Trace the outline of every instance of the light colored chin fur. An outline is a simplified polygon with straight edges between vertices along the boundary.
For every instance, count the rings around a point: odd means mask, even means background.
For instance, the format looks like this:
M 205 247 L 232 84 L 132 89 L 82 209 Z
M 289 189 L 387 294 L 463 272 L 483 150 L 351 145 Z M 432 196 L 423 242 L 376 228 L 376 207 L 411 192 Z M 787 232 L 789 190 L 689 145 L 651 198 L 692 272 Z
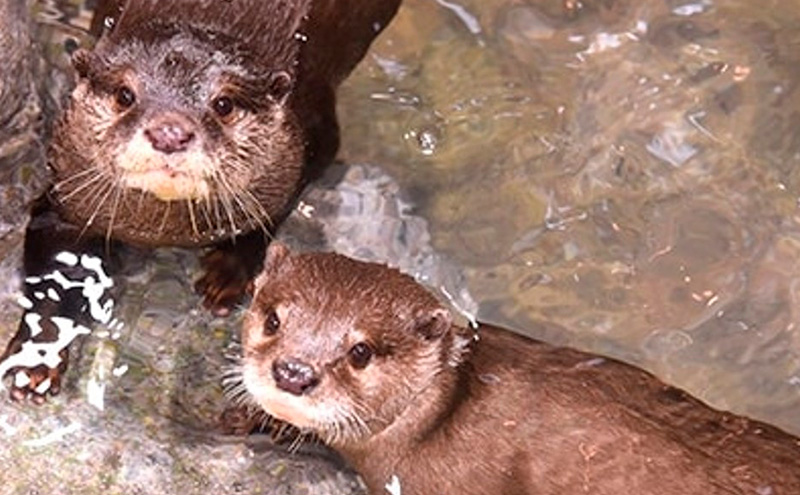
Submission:
M 133 137 L 116 157 L 116 167 L 120 174 L 121 182 L 124 187 L 150 192 L 162 201 L 205 199 L 209 196 L 210 190 L 208 178 L 213 174 L 214 164 L 202 150 L 198 143 L 193 143 L 187 150 L 170 155 L 166 155 L 154 149 L 140 130 Z
M 243 371 L 243 383 L 248 391 L 262 409 L 272 416 L 280 420 L 285 421 L 301 429 L 314 430 L 319 421 L 314 420 L 316 408 L 307 396 L 295 396 L 277 389 L 271 377 L 261 376 L 256 366 L 245 364 Z

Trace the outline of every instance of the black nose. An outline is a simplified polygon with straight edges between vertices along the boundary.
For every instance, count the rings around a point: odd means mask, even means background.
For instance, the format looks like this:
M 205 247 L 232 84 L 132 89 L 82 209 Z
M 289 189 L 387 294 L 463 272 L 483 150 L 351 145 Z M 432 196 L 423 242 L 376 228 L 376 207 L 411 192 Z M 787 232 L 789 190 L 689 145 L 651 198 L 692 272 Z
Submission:
M 189 144 L 194 138 L 195 134 L 191 123 L 177 118 L 166 118 L 155 121 L 144 131 L 153 148 L 167 154 L 186 150 Z
M 295 395 L 301 395 L 311 390 L 319 383 L 319 379 L 311 366 L 301 361 L 292 359 L 286 360 L 277 360 L 273 362 L 272 370 L 272 374 L 277 386 L 281 389 Z

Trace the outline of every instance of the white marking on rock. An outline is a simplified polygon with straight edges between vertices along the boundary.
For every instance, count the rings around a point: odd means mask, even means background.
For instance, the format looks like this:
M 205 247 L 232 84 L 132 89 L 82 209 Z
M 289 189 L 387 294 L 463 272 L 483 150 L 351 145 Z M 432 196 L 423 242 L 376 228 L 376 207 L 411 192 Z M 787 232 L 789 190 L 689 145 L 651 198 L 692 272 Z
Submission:
M 17 428 L 8 423 L 8 416 L 3 414 L 0 418 L 0 428 L 6 436 L 14 436 L 17 432 Z
M 75 433 L 80 430 L 81 426 L 77 423 L 71 423 L 70 425 L 56 430 L 48 434 L 36 439 L 27 440 L 22 442 L 22 445 L 28 447 L 42 447 L 61 441 L 68 435 Z
M 48 298 L 56 302 L 61 301 L 61 298 L 57 291 L 52 288 L 48 288 L 47 293 Z
M 78 256 L 74 253 L 66 251 L 62 251 L 55 256 L 55 260 L 63 264 L 70 266 L 76 266 L 78 262 Z
M 44 276 L 42 280 L 51 280 L 66 290 L 77 288 L 82 289 L 82 295 L 86 298 L 89 305 L 89 312 L 93 319 L 104 324 L 110 322 L 114 304 L 113 300 L 109 300 L 101 305 L 100 300 L 105 293 L 106 289 L 113 287 L 113 281 L 104 271 L 102 265 L 102 259 L 84 254 L 80 258 L 80 263 L 82 267 L 93 272 L 95 276 L 87 276 L 81 281 L 70 280 L 60 270 L 55 270 L 49 274 Z M 72 253 L 62 252 L 55 258 L 63 263 L 72 266 L 78 263 L 78 258 Z
M 52 384 L 51 380 L 49 377 L 44 380 L 34 389 L 36 393 L 41 394 L 45 394 L 50 388 Z
M 24 371 L 18 371 L 15 375 L 14 379 L 14 383 L 15 387 L 20 388 L 27 386 L 31 381 L 29 375 Z
M 27 341 L 22 343 L 21 348 L 18 352 L 7 357 L 0 365 L 0 377 L 5 375 L 14 367 L 33 368 L 44 365 L 51 369 L 56 368 L 61 362 L 60 351 L 64 349 L 79 335 L 91 333 L 89 329 L 81 325 L 76 324 L 73 320 L 62 317 L 54 317 L 50 319 L 59 329 L 57 340 L 52 342 L 39 342 Z M 0 390 L 5 389 L 4 385 L 0 381 Z M 30 324 L 27 314 L 26 323 Z M 38 327 L 38 319 L 34 324 Z M 34 315 L 40 317 L 34 313 L 28 315 Z
M 87 383 L 87 402 L 101 411 L 104 411 L 104 400 L 106 384 L 100 382 L 92 376 Z
M 33 302 L 28 298 L 24 296 L 22 296 L 17 299 L 17 303 L 23 308 L 27 310 L 29 310 L 33 308 Z
M 42 332 L 42 327 L 41 329 L 40 322 L 42 317 L 37 313 L 26 313 L 23 318 L 24 322 L 28 326 L 30 333 L 31 337 L 35 337 Z
M 128 371 L 129 367 L 126 363 L 122 365 L 117 367 L 113 369 L 112 370 L 112 375 L 116 377 L 120 377 L 126 373 Z
M 444 0 L 436 0 L 438 4 L 444 7 L 454 13 L 470 32 L 472 35 L 478 35 L 482 33 L 482 29 L 478 18 L 464 7 L 457 3 Z

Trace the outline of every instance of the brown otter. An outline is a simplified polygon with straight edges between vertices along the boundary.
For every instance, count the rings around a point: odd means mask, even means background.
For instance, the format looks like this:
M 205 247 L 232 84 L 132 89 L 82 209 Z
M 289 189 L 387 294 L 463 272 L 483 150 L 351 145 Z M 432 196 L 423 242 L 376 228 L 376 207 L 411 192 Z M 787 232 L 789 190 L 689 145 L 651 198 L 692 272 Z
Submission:
M 333 160 L 339 143 L 334 91 L 396 12 L 400 0 L 167 0 L 137 0 L 122 4 L 120 9 L 105 5 L 101 12 L 122 12 L 92 51 L 79 50 L 72 56 L 79 79 L 68 106 L 54 132 L 50 162 L 56 178 L 51 196 L 64 218 L 101 235 L 145 245 L 204 246 L 254 231 L 264 233 L 282 218 L 304 182 Z
M 339 143 L 335 107 L 335 90 L 397 11 L 400 0 L 113 0 L 100 3 L 94 28 L 106 28 L 93 50 L 77 50 L 72 59 L 79 79 L 65 110 L 53 130 L 49 158 L 55 181 L 46 201 L 75 229 L 73 239 L 56 245 L 47 241 L 46 230 L 27 233 L 43 242 L 26 242 L 38 252 L 28 257 L 50 261 L 61 249 L 82 250 L 91 236 L 149 246 L 215 246 L 202 262 L 206 273 L 198 283 L 206 306 L 223 315 L 238 300 L 259 268 L 269 231 L 284 217 L 302 186 L 333 159 Z M 32 386 L 14 392 L 16 398 L 35 393 L 34 386 L 52 372 L 30 371 Z M 22 327 L 4 352 L 4 359 L 21 348 L 26 333 Z M 25 263 L 27 277 L 39 276 L 51 268 Z
M 447 310 L 427 291 L 399 271 L 330 254 L 295 254 L 279 243 L 269 247 L 263 273 L 256 280 L 256 293 L 243 325 L 243 383 L 253 400 L 271 415 L 320 436 L 343 455 L 364 478 L 371 494 L 555 494 L 589 493 L 602 495 L 772 494 L 800 494 L 800 439 L 769 425 L 713 409 L 646 372 L 614 360 L 536 341 L 495 327 L 481 325 L 475 331 L 454 325 Z

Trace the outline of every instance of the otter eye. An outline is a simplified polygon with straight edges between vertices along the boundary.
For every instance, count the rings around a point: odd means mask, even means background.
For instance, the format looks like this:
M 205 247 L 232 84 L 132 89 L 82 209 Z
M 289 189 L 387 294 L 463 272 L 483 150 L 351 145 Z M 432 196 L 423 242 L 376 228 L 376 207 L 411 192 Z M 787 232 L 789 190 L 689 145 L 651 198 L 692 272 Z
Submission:
M 220 97 L 216 98 L 212 101 L 212 107 L 214 111 L 218 116 L 223 118 L 229 116 L 233 112 L 234 108 L 234 104 L 233 100 L 229 97 L 225 96 Z
M 126 109 L 132 106 L 136 101 L 136 96 L 133 90 L 129 86 L 123 85 L 118 88 L 115 93 L 115 100 L 118 106 L 122 109 Z
M 264 335 L 271 336 L 276 334 L 280 327 L 280 320 L 277 314 L 274 309 L 270 308 L 267 313 L 264 321 L 263 330 Z
M 353 368 L 362 369 L 367 366 L 374 353 L 373 349 L 368 343 L 361 342 L 354 345 L 348 352 L 348 360 Z

